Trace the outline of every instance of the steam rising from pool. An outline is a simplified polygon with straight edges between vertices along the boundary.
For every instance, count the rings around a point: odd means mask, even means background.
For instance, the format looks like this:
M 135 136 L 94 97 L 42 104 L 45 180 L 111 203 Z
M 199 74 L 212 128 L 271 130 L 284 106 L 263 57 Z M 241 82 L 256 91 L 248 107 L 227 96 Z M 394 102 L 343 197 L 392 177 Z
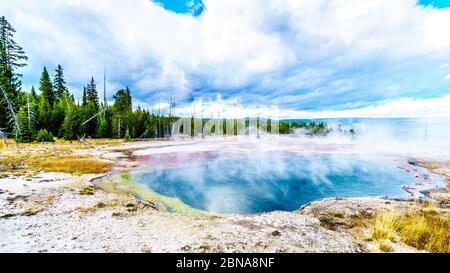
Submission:
M 421 174 L 418 167 L 409 165 L 406 160 L 418 161 L 445 162 L 450 160 L 450 119 L 429 120 L 407 119 L 367 119 L 354 122 L 326 121 L 334 130 L 326 136 L 309 137 L 297 132 L 288 136 L 265 134 L 257 135 L 200 137 L 175 139 L 170 141 L 135 144 L 133 154 L 139 163 L 140 171 L 132 171 L 129 176 L 140 187 L 129 191 L 141 198 L 140 189 L 148 190 L 143 184 L 159 194 L 177 198 L 191 207 L 218 213 L 253 213 L 280 210 L 290 211 L 298 209 L 301 205 L 326 197 L 356 197 L 379 196 L 402 197 L 407 194 L 401 186 L 415 184 L 412 192 L 416 197 L 420 197 L 419 191 L 445 185 L 445 178 L 438 177 L 425 171 Z M 175 207 L 171 199 L 152 195 L 148 200 L 162 203 L 163 209 L 178 211 L 187 208 L 177 201 Z M 340 129 L 355 129 L 357 135 L 342 134 Z M 120 188 L 122 181 L 115 176 L 111 184 Z M 123 184 L 128 187 L 128 173 Z
M 415 183 L 415 178 L 413 174 L 399 168 L 400 162 L 387 157 L 337 156 L 311 156 L 305 157 L 268 154 L 252 158 L 221 158 L 207 162 L 197 162 L 185 163 L 181 166 L 169 168 L 155 169 L 137 172 L 132 175 L 135 181 L 146 185 L 159 194 L 179 198 L 182 202 L 195 208 L 217 213 L 251 213 L 268 212 L 277 210 L 292 211 L 309 202 L 328 197 L 405 196 L 402 185 Z

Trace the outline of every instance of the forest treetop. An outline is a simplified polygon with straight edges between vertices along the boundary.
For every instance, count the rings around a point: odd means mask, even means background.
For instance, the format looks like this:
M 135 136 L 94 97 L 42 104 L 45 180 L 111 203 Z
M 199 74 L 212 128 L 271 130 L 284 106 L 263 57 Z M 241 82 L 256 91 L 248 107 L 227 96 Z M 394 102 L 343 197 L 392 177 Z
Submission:
M 14 41 L 15 30 L 3 15 L 0 19 L 0 87 L 1 91 L 0 110 L 0 130 L 2 134 L 11 136 L 21 142 L 32 142 L 39 136 L 39 140 L 45 140 L 46 133 L 50 140 L 54 136 L 70 140 L 75 140 L 82 137 L 101 138 L 118 138 L 161 137 L 167 134 L 170 129 L 171 117 L 156 115 L 139 107 L 133 111 L 131 92 L 128 87 L 117 91 L 113 97 L 115 101 L 111 106 L 104 100 L 100 101 L 95 81 L 92 77 L 84 87 L 82 101 L 76 101 L 74 97 L 70 92 L 66 84 L 63 67 L 59 65 L 54 69 L 54 73 L 50 75 L 49 70 L 44 66 L 38 85 L 39 95 L 33 86 L 29 92 L 22 91 L 21 80 L 22 75 L 18 73 L 19 69 L 27 65 L 28 58 L 23 48 Z
M 55 136 L 67 140 L 76 140 L 82 138 L 124 138 L 128 139 L 145 138 L 161 138 L 171 135 L 171 126 L 178 118 L 173 116 L 154 113 L 140 107 L 133 110 L 131 90 L 127 87 L 119 90 L 113 95 L 114 103 L 110 106 L 105 98 L 100 101 L 97 85 L 92 76 L 83 88 L 82 100 L 77 102 L 67 86 L 62 65 L 56 65 L 51 75 L 47 67 L 43 67 L 38 85 L 39 95 L 33 86 L 29 92 L 23 90 L 21 84 L 21 75 L 18 70 L 27 65 L 28 58 L 23 48 L 15 42 L 14 37 L 16 31 L 3 15 L 0 20 L 0 137 L 14 137 L 19 142 L 52 141 Z M 285 134 L 296 128 L 305 128 L 314 134 L 326 134 L 329 130 L 324 123 L 280 122 L 280 133 Z

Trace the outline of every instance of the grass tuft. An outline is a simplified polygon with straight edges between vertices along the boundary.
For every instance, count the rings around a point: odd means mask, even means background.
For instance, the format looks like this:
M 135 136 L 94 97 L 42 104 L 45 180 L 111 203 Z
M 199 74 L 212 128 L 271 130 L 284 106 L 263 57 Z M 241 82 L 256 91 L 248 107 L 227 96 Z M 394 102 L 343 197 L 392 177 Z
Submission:
M 437 253 L 450 253 L 450 217 L 444 213 L 440 213 L 435 205 L 430 202 L 425 204 L 414 204 L 408 211 L 401 213 L 397 213 L 390 210 L 385 210 L 380 212 L 375 215 L 375 219 L 371 234 L 371 239 L 381 242 L 384 240 L 394 241 L 398 239 L 404 243 L 419 250 L 424 250 Z
M 94 195 L 95 189 L 94 187 L 90 186 L 88 187 L 86 187 L 80 190 L 79 194 L 82 195 Z
M 371 233 L 371 239 L 376 240 L 382 240 L 386 239 L 391 241 L 395 239 L 397 223 L 396 215 L 389 210 L 388 210 L 376 216 L 374 226 Z
M 391 246 L 389 241 L 387 240 L 380 240 L 379 243 L 380 250 L 383 252 L 393 252 L 393 248 Z

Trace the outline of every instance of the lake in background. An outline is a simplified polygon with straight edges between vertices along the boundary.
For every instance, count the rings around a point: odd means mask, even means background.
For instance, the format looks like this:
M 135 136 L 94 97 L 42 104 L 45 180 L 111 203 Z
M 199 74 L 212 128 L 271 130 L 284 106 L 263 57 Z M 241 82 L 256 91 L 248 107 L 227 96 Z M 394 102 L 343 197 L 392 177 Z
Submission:
M 358 133 L 363 135 L 375 131 L 383 130 L 386 135 L 400 141 L 406 141 L 428 143 L 441 143 L 450 144 L 450 118 L 435 118 L 431 119 L 419 118 L 326 118 L 324 119 L 299 119 L 285 120 L 288 121 L 311 122 L 324 122 L 332 126 L 340 124 L 345 128 L 354 128 Z

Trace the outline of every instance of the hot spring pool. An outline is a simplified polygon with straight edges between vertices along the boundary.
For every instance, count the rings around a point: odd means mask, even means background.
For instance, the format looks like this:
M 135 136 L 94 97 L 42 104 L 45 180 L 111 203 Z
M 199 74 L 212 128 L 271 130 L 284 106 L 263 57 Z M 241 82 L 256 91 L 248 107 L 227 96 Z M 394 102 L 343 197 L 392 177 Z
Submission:
M 277 210 L 292 211 L 307 203 L 326 197 L 402 196 L 406 194 L 402 189 L 402 185 L 411 184 L 417 182 L 414 174 L 399 168 L 401 162 L 387 158 L 363 158 L 352 156 L 288 157 L 276 156 L 260 158 L 247 159 L 228 159 L 216 160 L 206 163 L 185 163 L 181 167 L 161 168 L 132 173 L 132 177 L 135 182 L 144 184 L 159 194 L 180 199 L 184 203 L 194 208 L 217 213 L 249 213 L 268 212 Z

